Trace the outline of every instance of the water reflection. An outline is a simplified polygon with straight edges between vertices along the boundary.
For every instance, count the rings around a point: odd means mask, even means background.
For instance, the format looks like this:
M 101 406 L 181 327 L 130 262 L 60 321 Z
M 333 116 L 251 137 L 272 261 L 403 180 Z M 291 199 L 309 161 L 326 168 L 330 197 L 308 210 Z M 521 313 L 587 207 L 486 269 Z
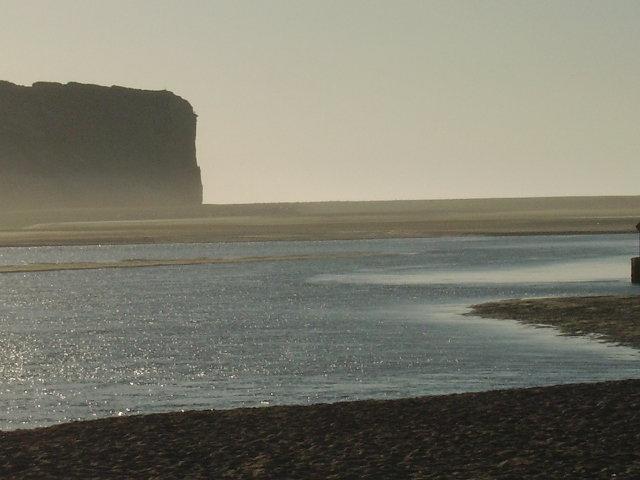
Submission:
M 77 247 L 2 250 L 2 262 L 38 261 L 53 256 L 60 261 L 97 261 L 122 258 L 188 258 L 199 256 L 239 256 L 302 253 L 379 252 L 385 255 L 357 258 L 112 270 L 46 272 L 0 276 L 0 379 L 4 402 L 0 415 L 0 428 L 16 428 L 98 416 L 197 408 L 219 408 L 333 401 L 362 398 L 385 398 L 639 376 L 640 364 L 636 350 L 610 346 L 583 338 L 560 337 L 552 330 L 523 326 L 515 322 L 487 320 L 460 316 L 471 303 L 505 297 L 596 294 L 638 292 L 629 286 L 627 250 L 635 248 L 634 236 L 589 236 L 581 237 L 487 237 L 338 242 L 304 242 L 244 244 Z

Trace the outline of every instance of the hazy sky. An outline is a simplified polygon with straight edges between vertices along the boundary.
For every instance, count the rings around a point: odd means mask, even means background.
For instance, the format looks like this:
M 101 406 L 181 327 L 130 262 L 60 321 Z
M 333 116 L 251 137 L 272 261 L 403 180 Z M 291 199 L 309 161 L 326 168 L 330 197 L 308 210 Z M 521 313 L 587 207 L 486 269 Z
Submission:
M 0 79 L 28 85 L 38 80 L 69 81 L 170 90 L 191 101 L 198 115 L 198 158 L 202 169 L 207 203 L 328 200 L 441 198 L 509 196 L 640 194 L 640 1 L 548 1 L 272 0 L 266 1 L 146 0 L 0 0 Z

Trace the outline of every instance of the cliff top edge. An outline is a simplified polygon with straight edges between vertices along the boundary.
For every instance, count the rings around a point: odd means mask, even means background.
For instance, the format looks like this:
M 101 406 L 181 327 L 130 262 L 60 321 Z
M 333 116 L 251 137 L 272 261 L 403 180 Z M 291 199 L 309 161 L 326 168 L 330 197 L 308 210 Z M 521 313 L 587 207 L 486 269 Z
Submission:
M 130 95 L 158 96 L 171 97 L 189 106 L 193 112 L 193 108 L 188 100 L 166 89 L 160 90 L 139 89 L 115 85 L 107 86 L 85 83 L 73 82 L 69 82 L 65 84 L 57 82 L 41 81 L 34 82 L 31 86 L 16 84 L 12 82 L 4 80 L 0 80 L 0 91 L 5 90 L 12 90 L 24 92 L 30 91 L 47 93 L 48 92 L 63 92 L 67 93 L 78 92 L 83 92 L 86 94 L 99 94 L 106 93 Z
M 0 80 L 0 87 L 10 88 L 31 89 L 55 89 L 74 88 L 85 89 L 108 90 L 123 90 L 135 92 L 164 93 L 175 95 L 173 92 L 165 89 L 160 90 L 140 89 L 115 85 L 107 86 L 89 83 L 73 82 L 62 83 L 58 82 L 42 81 L 36 81 L 31 86 L 18 84 L 5 80 Z

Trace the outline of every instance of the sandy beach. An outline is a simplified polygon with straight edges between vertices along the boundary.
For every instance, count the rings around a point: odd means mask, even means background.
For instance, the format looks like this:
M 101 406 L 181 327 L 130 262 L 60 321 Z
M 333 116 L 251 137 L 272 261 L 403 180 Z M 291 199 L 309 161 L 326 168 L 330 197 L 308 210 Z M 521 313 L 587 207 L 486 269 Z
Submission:
M 193 208 L 137 209 L 86 209 L 44 210 L 0 213 L 0 246 L 74 245 L 97 244 L 277 241 L 290 240 L 337 240 L 391 238 L 412 238 L 449 235 L 513 235 L 611 233 L 632 233 L 640 215 L 640 196 L 627 197 L 586 197 L 396 201 L 251 204 L 245 205 L 205 205 Z
M 6 0 L 1 2 L 0 149 L 0 479 L 122 480 L 640 480 L 640 1 L 547 0 L 271 1 L 159 1 Z

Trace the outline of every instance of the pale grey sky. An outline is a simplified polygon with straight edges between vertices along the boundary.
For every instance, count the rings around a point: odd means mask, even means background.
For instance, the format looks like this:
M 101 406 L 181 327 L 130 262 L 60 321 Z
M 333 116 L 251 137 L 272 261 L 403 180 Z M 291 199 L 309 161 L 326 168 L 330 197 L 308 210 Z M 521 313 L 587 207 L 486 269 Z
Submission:
M 640 1 L 553 1 L 272 0 L 268 1 L 142 0 L 0 0 L 0 79 L 28 85 L 38 80 L 69 81 L 171 90 L 189 100 L 198 114 L 198 158 L 202 169 L 207 203 L 333 200 L 447 198 L 516 196 L 640 194 Z

